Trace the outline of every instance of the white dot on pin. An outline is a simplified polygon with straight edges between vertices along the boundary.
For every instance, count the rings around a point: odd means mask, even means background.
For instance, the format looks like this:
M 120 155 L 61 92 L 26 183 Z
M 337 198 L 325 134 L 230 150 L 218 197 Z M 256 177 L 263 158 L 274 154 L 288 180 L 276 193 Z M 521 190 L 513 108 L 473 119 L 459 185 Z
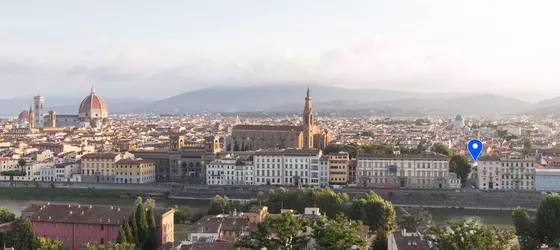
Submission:
M 474 143 L 473 146 L 474 149 L 477 149 L 479 147 L 477 143 Z

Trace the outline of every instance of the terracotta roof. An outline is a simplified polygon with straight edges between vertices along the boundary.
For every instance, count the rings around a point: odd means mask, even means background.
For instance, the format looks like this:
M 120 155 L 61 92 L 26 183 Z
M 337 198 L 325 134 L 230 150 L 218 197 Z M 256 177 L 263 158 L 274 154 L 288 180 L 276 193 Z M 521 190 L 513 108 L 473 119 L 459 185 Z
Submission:
M 155 161 L 146 159 L 122 159 L 118 161 L 117 160 L 116 164 L 146 164 L 151 163 L 155 164 Z
M 446 160 L 450 159 L 451 158 L 445 155 L 436 153 L 414 154 L 374 154 L 362 153 L 358 153 L 357 157 L 358 161 L 360 159 L 396 159 L 394 160 L 403 159 L 403 160 L 408 159 L 410 160 L 419 159 Z
M 98 158 L 109 159 L 113 159 L 119 154 L 115 153 L 89 153 L 91 154 L 87 154 L 83 156 L 82 155 L 82 159 L 89 158 Z
M 277 131 L 297 131 L 295 132 L 303 131 L 303 127 L 302 126 L 298 126 L 278 125 L 237 125 L 232 128 L 235 130 L 250 130 Z
M 91 205 L 79 205 L 57 204 L 44 204 L 34 203 L 23 208 L 22 215 L 30 218 L 34 222 L 50 222 L 71 223 L 94 224 L 119 225 L 122 218 L 130 216 L 137 209 L 134 207 L 126 207 Z M 156 208 L 156 217 L 159 217 L 172 210 L 164 208 Z M 156 219 L 157 223 L 161 220 Z

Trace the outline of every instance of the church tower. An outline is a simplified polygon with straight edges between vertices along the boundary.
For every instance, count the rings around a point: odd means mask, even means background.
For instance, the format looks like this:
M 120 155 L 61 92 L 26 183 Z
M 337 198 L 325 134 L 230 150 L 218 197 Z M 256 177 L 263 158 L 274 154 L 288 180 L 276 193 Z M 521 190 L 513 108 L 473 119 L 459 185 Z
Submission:
M 34 104 L 35 108 L 34 111 L 34 127 L 36 128 L 40 128 L 44 127 L 44 118 L 45 114 L 44 109 L 44 97 L 39 95 L 34 97 Z
M 314 146 L 313 139 L 314 125 L 315 127 L 314 121 L 314 117 L 312 107 L 312 98 L 310 95 L 310 90 L 308 85 L 305 101 L 305 107 L 303 113 L 303 127 L 304 137 L 303 148 L 306 149 L 313 148 Z
M 34 128 L 35 126 L 35 120 L 33 108 L 33 105 L 30 105 L 29 112 L 28 120 L 28 124 L 29 128 Z

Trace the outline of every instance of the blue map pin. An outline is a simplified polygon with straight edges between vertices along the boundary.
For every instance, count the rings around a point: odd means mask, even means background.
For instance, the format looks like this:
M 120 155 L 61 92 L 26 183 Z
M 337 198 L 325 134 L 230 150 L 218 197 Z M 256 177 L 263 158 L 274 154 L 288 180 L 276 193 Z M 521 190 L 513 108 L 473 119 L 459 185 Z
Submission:
M 468 144 L 468 150 L 473 158 L 475 162 L 476 162 L 483 149 L 483 146 L 481 141 L 477 139 L 472 139 Z

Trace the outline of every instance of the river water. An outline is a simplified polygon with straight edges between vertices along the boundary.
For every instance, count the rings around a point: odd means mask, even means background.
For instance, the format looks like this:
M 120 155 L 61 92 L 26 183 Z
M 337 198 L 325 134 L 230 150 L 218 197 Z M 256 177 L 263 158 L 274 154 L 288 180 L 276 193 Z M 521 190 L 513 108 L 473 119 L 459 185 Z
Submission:
M 434 224 L 444 224 L 446 220 L 468 219 L 472 219 L 476 218 L 486 225 L 494 225 L 500 227 L 512 227 L 511 211 L 481 210 L 452 209 L 444 208 L 437 208 L 435 209 L 427 209 L 432 215 Z M 70 198 L 66 197 L 52 200 L 36 200 L 14 199 L 0 198 L 0 206 L 5 207 L 19 216 L 21 213 L 22 207 L 28 204 L 38 202 L 45 202 L 69 204 L 80 204 L 126 206 L 132 206 L 135 200 L 131 198 Z M 173 205 L 186 205 L 194 208 L 203 210 L 207 209 L 210 201 L 206 200 L 156 200 L 156 206 L 163 207 L 167 207 Z

